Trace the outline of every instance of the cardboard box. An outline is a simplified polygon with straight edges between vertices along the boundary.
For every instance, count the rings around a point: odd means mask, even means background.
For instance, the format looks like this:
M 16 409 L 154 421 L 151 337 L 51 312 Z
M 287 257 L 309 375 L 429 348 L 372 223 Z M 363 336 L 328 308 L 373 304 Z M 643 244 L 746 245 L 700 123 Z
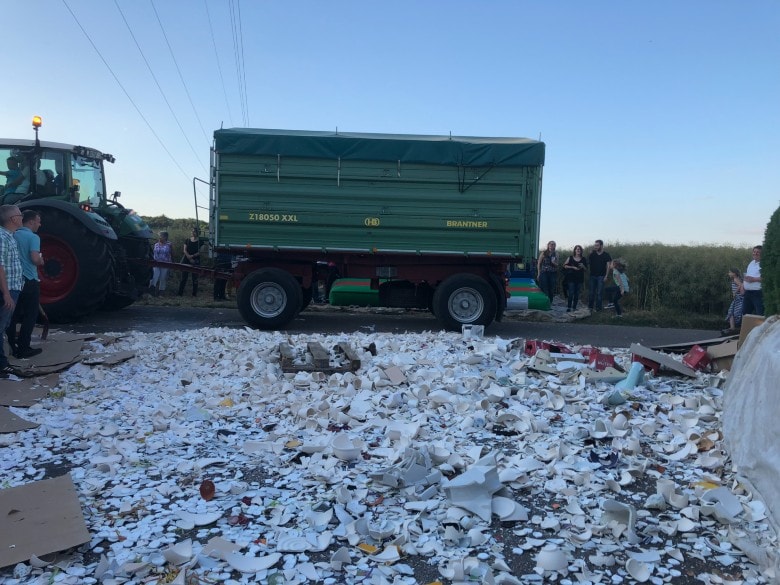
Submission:
M 711 365 L 714 371 L 730 370 L 732 366 L 734 357 L 738 349 L 738 339 L 731 339 L 723 343 L 711 346 L 707 348 L 707 353 L 711 361 Z
M 683 363 L 696 370 L 702 371 L 707 369 L 709 367 L 711 360 L 706 351 L 701 345 L 694 345 L 689 352 L 684 355 L 682 359 Z
M 738 348 L 742 346 L 748 335 L 752 330 L 760 325 L 764 322 L 765 318 L 759 315 L 743 315 L 738 342 Z
M 538 351 L 542 349 L 550 350 L 550 344 L 539 340 L 527 340 L 525 344 L 525 348 L 524 353 L 529 356 L 535 356 Z
M 589 355 L 589 364 L 594 370 L 601 371 L 609 367 L 617 369 L 614 356 L 602 353 L 598 351 Z
M 632 354 L 632 361 L 636 361 L 643 364 L 647 368 L 652 369 L 655 374 L 660 369 L 669 370 L 681 374 L 695 378 L 697 375 L 695 370 L 686 364 L 677 361 L 670 356 L 662 353 L 654 351 L 639 344 L 634 343 L 629 347 Z
M 660 363 L 652 360 L 648 358 L 632 354 L 632 362 L 636 362 L 640 363 L 644 366 L 646 370 L 652 371 L 654 375 L 657 375 L 660 369 Z

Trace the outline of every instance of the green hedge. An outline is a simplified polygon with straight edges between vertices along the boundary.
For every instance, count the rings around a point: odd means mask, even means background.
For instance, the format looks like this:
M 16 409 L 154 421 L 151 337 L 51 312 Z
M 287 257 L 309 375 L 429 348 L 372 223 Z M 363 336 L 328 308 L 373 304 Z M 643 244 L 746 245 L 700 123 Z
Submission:
M 731 300 L 731 292 L 728 271 L 733 267 L 744 272 L 751 258 L 751 248 L 727 246 L 697 246 L 667 245 L 656 243 L 623 244 L 606 242 L 604 248 L 614 258 L 622 258 L 626 261 L 631 293 L 623 301 L 624 307 L 654 312 L 667 309 L 705 315 L 725 315 Z M 561 265 L 572 251 L 559 250 Z M 587 300 L 587 278 L 583 296 Z M 585 255 L 589 254 L 591 250 L 586 248 Z
M 762 288 L 765 306 L 765 315 L 780 314 L 780 206 L 772 215 L 766 229 L 763 245 L 761 261 Z

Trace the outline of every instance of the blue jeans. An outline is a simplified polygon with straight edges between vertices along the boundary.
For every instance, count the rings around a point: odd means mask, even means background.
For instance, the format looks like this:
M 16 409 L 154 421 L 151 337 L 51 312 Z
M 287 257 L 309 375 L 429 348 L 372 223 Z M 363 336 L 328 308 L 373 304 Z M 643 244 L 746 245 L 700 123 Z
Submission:
M 567 285 L 568 294 L 567 305 L 568 309 L 576 310 L 579 299 L 581 289 L 583 283 L 570 281 Z
M 589 276 L 589 290 L 588 305 L 590 310 L 594 310 L 594 300 L 596 310 L 601 311 L 603 307 L 604 276 Z
M 15 310 L 11 310 L 4 308 L 0 308 L 0 368 L 6 367 L 8 364 L 7 356 L 5 355 L 4 346 L 2 342 L 1 334 L 5 331 L 13 316 Z M 21 290 L 9 290 L 10 295 L 15 304 L 18 299 Z
M 761 290 L 744 290 L 742 313 L 744 315 L 749 314 L 760 315 L 764 316 L 764 306 L 762 292 Z
M 552 304 L 553 301 L 557 280 L 557 272 L 553 271 L 544 271 L 539 274 L 539 283 L 542 290 L 548 297 Z

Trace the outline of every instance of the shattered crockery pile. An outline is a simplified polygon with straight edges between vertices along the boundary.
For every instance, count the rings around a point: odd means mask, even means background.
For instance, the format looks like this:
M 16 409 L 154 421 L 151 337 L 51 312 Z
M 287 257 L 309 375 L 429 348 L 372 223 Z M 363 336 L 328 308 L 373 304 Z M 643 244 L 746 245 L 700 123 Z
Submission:
M 447 583 L 743 583 L 771 583 L 776 579 L 777 542 L 764 505 L 735 475 L 721 436 L 723 375 L 661 369 L 655 375 L 633 364 L 629 349 L 562 348 L 549 344 L 447 333 L 318 335 L 289 336 L 246 330 L 204 329 L 197 331 L 131 335 L 84 343 L 92 355 L 36 388 L 36 399 L 20 404 L 19 381 L 3 381 L 0 393 L 7 413 L 30 426 L 0 433 L 0 584 L 25 583 L 263 583 L 386 584 Z M 329 367 L 306 365 L 317 347 L 329 353 Z M 333 348 L 352 348 L 351 358 Z

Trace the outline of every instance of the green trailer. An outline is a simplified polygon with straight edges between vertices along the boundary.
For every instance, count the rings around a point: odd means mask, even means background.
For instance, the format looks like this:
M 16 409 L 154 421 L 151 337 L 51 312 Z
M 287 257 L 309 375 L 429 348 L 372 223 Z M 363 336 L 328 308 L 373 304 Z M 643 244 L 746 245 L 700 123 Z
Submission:
M 215 131 L 212 158 L 210 202 L 211 244 L 216 251 L 239 257 L 235 277 L 239 281 L 238 304 L 243 317 L 252 325 L 262 328 L 281 328 L 310 303 L 312 288 L 320 280 L 337 277 L 369 279 L 382 306 L 429 308 L 448 329 L 459 329 L 464 324 L 488 324 L 503 315 L 507 297 L 505 277 L 509 263 L 528 261 L 537 252 L 544 143 L 527 139 L 313 132 L 238 128 Z

